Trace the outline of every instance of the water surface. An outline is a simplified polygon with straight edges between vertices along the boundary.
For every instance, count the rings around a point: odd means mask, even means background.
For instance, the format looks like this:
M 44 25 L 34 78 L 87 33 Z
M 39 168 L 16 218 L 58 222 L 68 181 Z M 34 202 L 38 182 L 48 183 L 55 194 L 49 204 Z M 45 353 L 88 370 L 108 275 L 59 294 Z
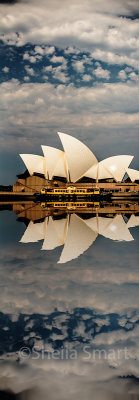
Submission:
M 0 382 L 1 398 L 36 400 L 53 399 L 51 400 L 79 399 L 96 400 L 139 399 L 138 373 L 139 369 L 139 352 L 138 348 L 139 328 L 138 285 L 139 281 L 138 264 L 138 226 L 129 222 L 131 216 L 120 214 L 126 225 L 122 232 L 124 236 L 128 225 L 134 225 L 128 229 L 131 236 L 126 242 L 127 235 L 121 240 L 110 239 L 107 235 L 95 231 L 96 239 L 92 229 L 92 236 L 93 240 L 83 253 L 75 257 L 77 245 L 83 246 L 83 226 L 88 226 L 85 221 L 90 221 L 87 217 L 81 223 L 71 236 L 73 249 L 70 261 L 59 263 L 64 245 L 60 245 L 52 250 L 42 249 L 44 240 L 24 242 L 23 237 L 31 221 L 22 217 L 20 208 L 20 214 L 6 210 L 0 212 L 0 282 L 1 287 L 0 294 Z M 48 218 L 38 219 L 36 214 L 36 223 L 41 224 Z M 100 218 L 107 218 L 109 225 L 113 216 L 104 216 Z M 93 226 L 95 226 L 97 215 L 93 214 Z M 99 220 L 99 230 L 102 229 L 102 220 Z M 51 247 L 55 232 L 51 237 Z M 54 219 L 49 216 L 49 222 Z M 78 213 L 77 219 L 82 218 Z M 114 227 L 110 231 L 114 233 Z M 78 237 L 76 241 L 75 232 Z

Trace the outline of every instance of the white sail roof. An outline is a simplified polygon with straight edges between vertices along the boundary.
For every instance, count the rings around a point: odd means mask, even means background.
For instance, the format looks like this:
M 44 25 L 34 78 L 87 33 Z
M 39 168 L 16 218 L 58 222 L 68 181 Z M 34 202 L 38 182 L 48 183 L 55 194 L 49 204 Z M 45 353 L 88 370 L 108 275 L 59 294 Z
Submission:
M 58 132 L 58 134 L 61 140 L 65 152 L 68 168 L 70 174 L 71 182 L 75 182 L 80 179 L 89 168 L 93 165 L 98 163 L 98 162 L 95 156 L 87 146 L 77 139 L 71 136 L 64 133 Z
M 55 248 L 64 244 L 66 239 L 67 229 L 67 219 L 55 220 L 52 219 L 52 217 L 49 217 L 47 227 L 46 235 L 43 243 L 42 250 L 50 250 L 55 249 Z
M 26 230 L 20 241 L 22 243 L 36 242 L 40 240 L 44 239 L 46 232 L 46 220 L 42 221 L 44 222 L 38 223 L 33 223 L 31 220 L 30 222 L 26 229 Z
M 88 249 L 96 238 L 97 234 L 95 232 L 93 233 L 91 229 L 87 226 L 83 220 L 75 214 L 71 214 L 70 220 L 68 228 L 67 237 L 60 259 L 59 259 L 58 263 L 65 263 L 72 260 L 73 259 L 77 258 L 81 254 Z
M 87 171 L 86 172 L 84 175 L 84 176 L 89 177 L 93 179 L 102 179 L 113 178 L 113 175 L 107 170 L 105 168 L 102 163 L 104 162 L 99 162 L 98 164 L 93 166 Z
M 45 158 L 42 156 L 40 156 L 32 154 L 20 154 L 20 156 L 25 164 L 31 176 L 32 175 L 36 172 L 37 173 L 44 174 L 45 176 L 45 168 L 46 170 L 45 163 Z
M 46 162 L 47 171 L 49 176 L 49 179 L 53 179 L 51 178 L 56 175 L 56 176 L 65 177 L 67 178 L 67 171 L 66 164 L 65 153 L 62 151 L 58 149 L 48 146 L 41 146 L 43 151 Z
M 126 170 L 131 162 L 133 158 L 133 156 L 123 155 L 118 155 L 120 156 L 116 156 L 110 157 L 101 161 L 101 166 L 102 166 L 109 172 L 107 173 L 111 173 L 113 177 L 116 181 L 121 181 L 123 178 L 125 174 Z
M 98 179 L 104 179 L 113 178 L 113 176 L 111 172 L 109 171 L 111 170 L 107 170 L 103 164 L 103 162 L 102 160 L 99 164 L 98 169 Z
M 129 228 L 134 227 L 139 225 L 139 216 L 135 216 L 133 213 L 130 217 L 130 218 L 127 223 L 127 227 Z
M 123 215 L 116 215 L 113 220 L 106 228 L 103 232 L 102 235 L 112 240 L 121 241 L 130 241 L 135 240 L 129 231 L 127 226 L 122 216 Z
M 139 180 L 139 171 L 137 170 L 132 169 L 128 168 L 127 167 L 126 171 L 132 182 L 136 181 L 134 180 Z

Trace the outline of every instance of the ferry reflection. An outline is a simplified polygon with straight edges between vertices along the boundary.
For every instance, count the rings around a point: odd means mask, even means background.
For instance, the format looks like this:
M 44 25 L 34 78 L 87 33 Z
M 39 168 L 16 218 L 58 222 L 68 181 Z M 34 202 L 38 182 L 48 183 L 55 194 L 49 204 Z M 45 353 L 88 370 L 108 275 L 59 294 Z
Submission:
M 23 214 L 22 210 L 19 214 L 19 218 L 26 223 L 27 227 L 20 241 L 22 243 L 31 243 L 43 240 L 41 250 L 52 250 L 60 246 L 64 246 L 58 263 L 65 263 L 77 258 L 87 250 L 97 238 L 99 234 L 111 240 L 118 241 L 126 241 L 128 242 L 134 240 L 130 230 L 131 227 L 135 227 L 139 224 L 138 205 L 125 203 L 113 205 L 101 204 L 98 202 L 51 202 L 39 204 L 38 215 L 36 210 L 35 217 L 34 219 L 32 213 L 30 219 L 23 219 L 22 214 Z

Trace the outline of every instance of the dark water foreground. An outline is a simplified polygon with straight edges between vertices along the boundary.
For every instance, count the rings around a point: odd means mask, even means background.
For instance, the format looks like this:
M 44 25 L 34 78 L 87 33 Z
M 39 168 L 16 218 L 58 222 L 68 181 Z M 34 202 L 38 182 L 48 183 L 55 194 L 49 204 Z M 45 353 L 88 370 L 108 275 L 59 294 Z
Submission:
M 49 399 L 54 400 L 77 399 L 98 400 L 139 399 L 139 294 L 138 285 L 139 281 L 138 226 L 138 218 L 130 220 L 131 215 L 122 213 L 120 219 L 114 219 L 116 215 L 111 214 L 103 216 L 91 215 L 92 221 L 92 243 L 82 253 L 78 251 L 78 256 L 64 263 L 57 263 L 65 245 L 57 243 L 57 247 L 50 250 L 54 245 L 55 231 L 58 225 L 53 225 L 53 231 L 48 230 L 53 219 L 49 215 L 49 220 L 37 218 L 37 214 L 29 214 L 22 216 L 25 208 L 20 204 L 20 217 L 9 210 L 3 210 L 0 214 L 0 352 L 0 399 L 41 400 Z M 80 249 L 83 245 L 83 232 L 87 232 L 83 226 L 89 226 L 84 222 L 71 232 L 72 257 L 77 256 L 77 244 Z M 47 221 L 47 228 L 42 239 L 42 229 Z M 35 215 L 33 221 L 28 219 L 26 215 Z M 43 244 L 47 237 L 45 249 Z M 34 231 L 34 220 L 37 224 Z M 75 232 L 78 237 L 76 241 Z M 94 231 L 96 236 L 94 240 Z

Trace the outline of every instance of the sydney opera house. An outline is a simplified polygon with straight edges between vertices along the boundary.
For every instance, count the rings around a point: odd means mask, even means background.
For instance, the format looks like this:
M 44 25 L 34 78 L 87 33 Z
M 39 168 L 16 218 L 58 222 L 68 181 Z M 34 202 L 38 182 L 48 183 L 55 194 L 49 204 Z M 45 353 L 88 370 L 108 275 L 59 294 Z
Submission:
M 64 133 L 58 132 L 59 137 L 62 143 L 63 151 L 49 146 L 42 146 L 43 156 L 31 154 L 20 154 L 28 172 L 29 176 L 39 176 L 47 180 L 52 180 L 57 179 L 60 181 L 76 183 L 83 182 L 122 182 L 125 176 L 131 182 L 139 181 L 139 171 L 138 171 L 129 167 L 133 159 L 133 155 L 119 155 L 110 157 L 98 162 L 96 157 L 90 149 L 83 143 L 70 135 Z

